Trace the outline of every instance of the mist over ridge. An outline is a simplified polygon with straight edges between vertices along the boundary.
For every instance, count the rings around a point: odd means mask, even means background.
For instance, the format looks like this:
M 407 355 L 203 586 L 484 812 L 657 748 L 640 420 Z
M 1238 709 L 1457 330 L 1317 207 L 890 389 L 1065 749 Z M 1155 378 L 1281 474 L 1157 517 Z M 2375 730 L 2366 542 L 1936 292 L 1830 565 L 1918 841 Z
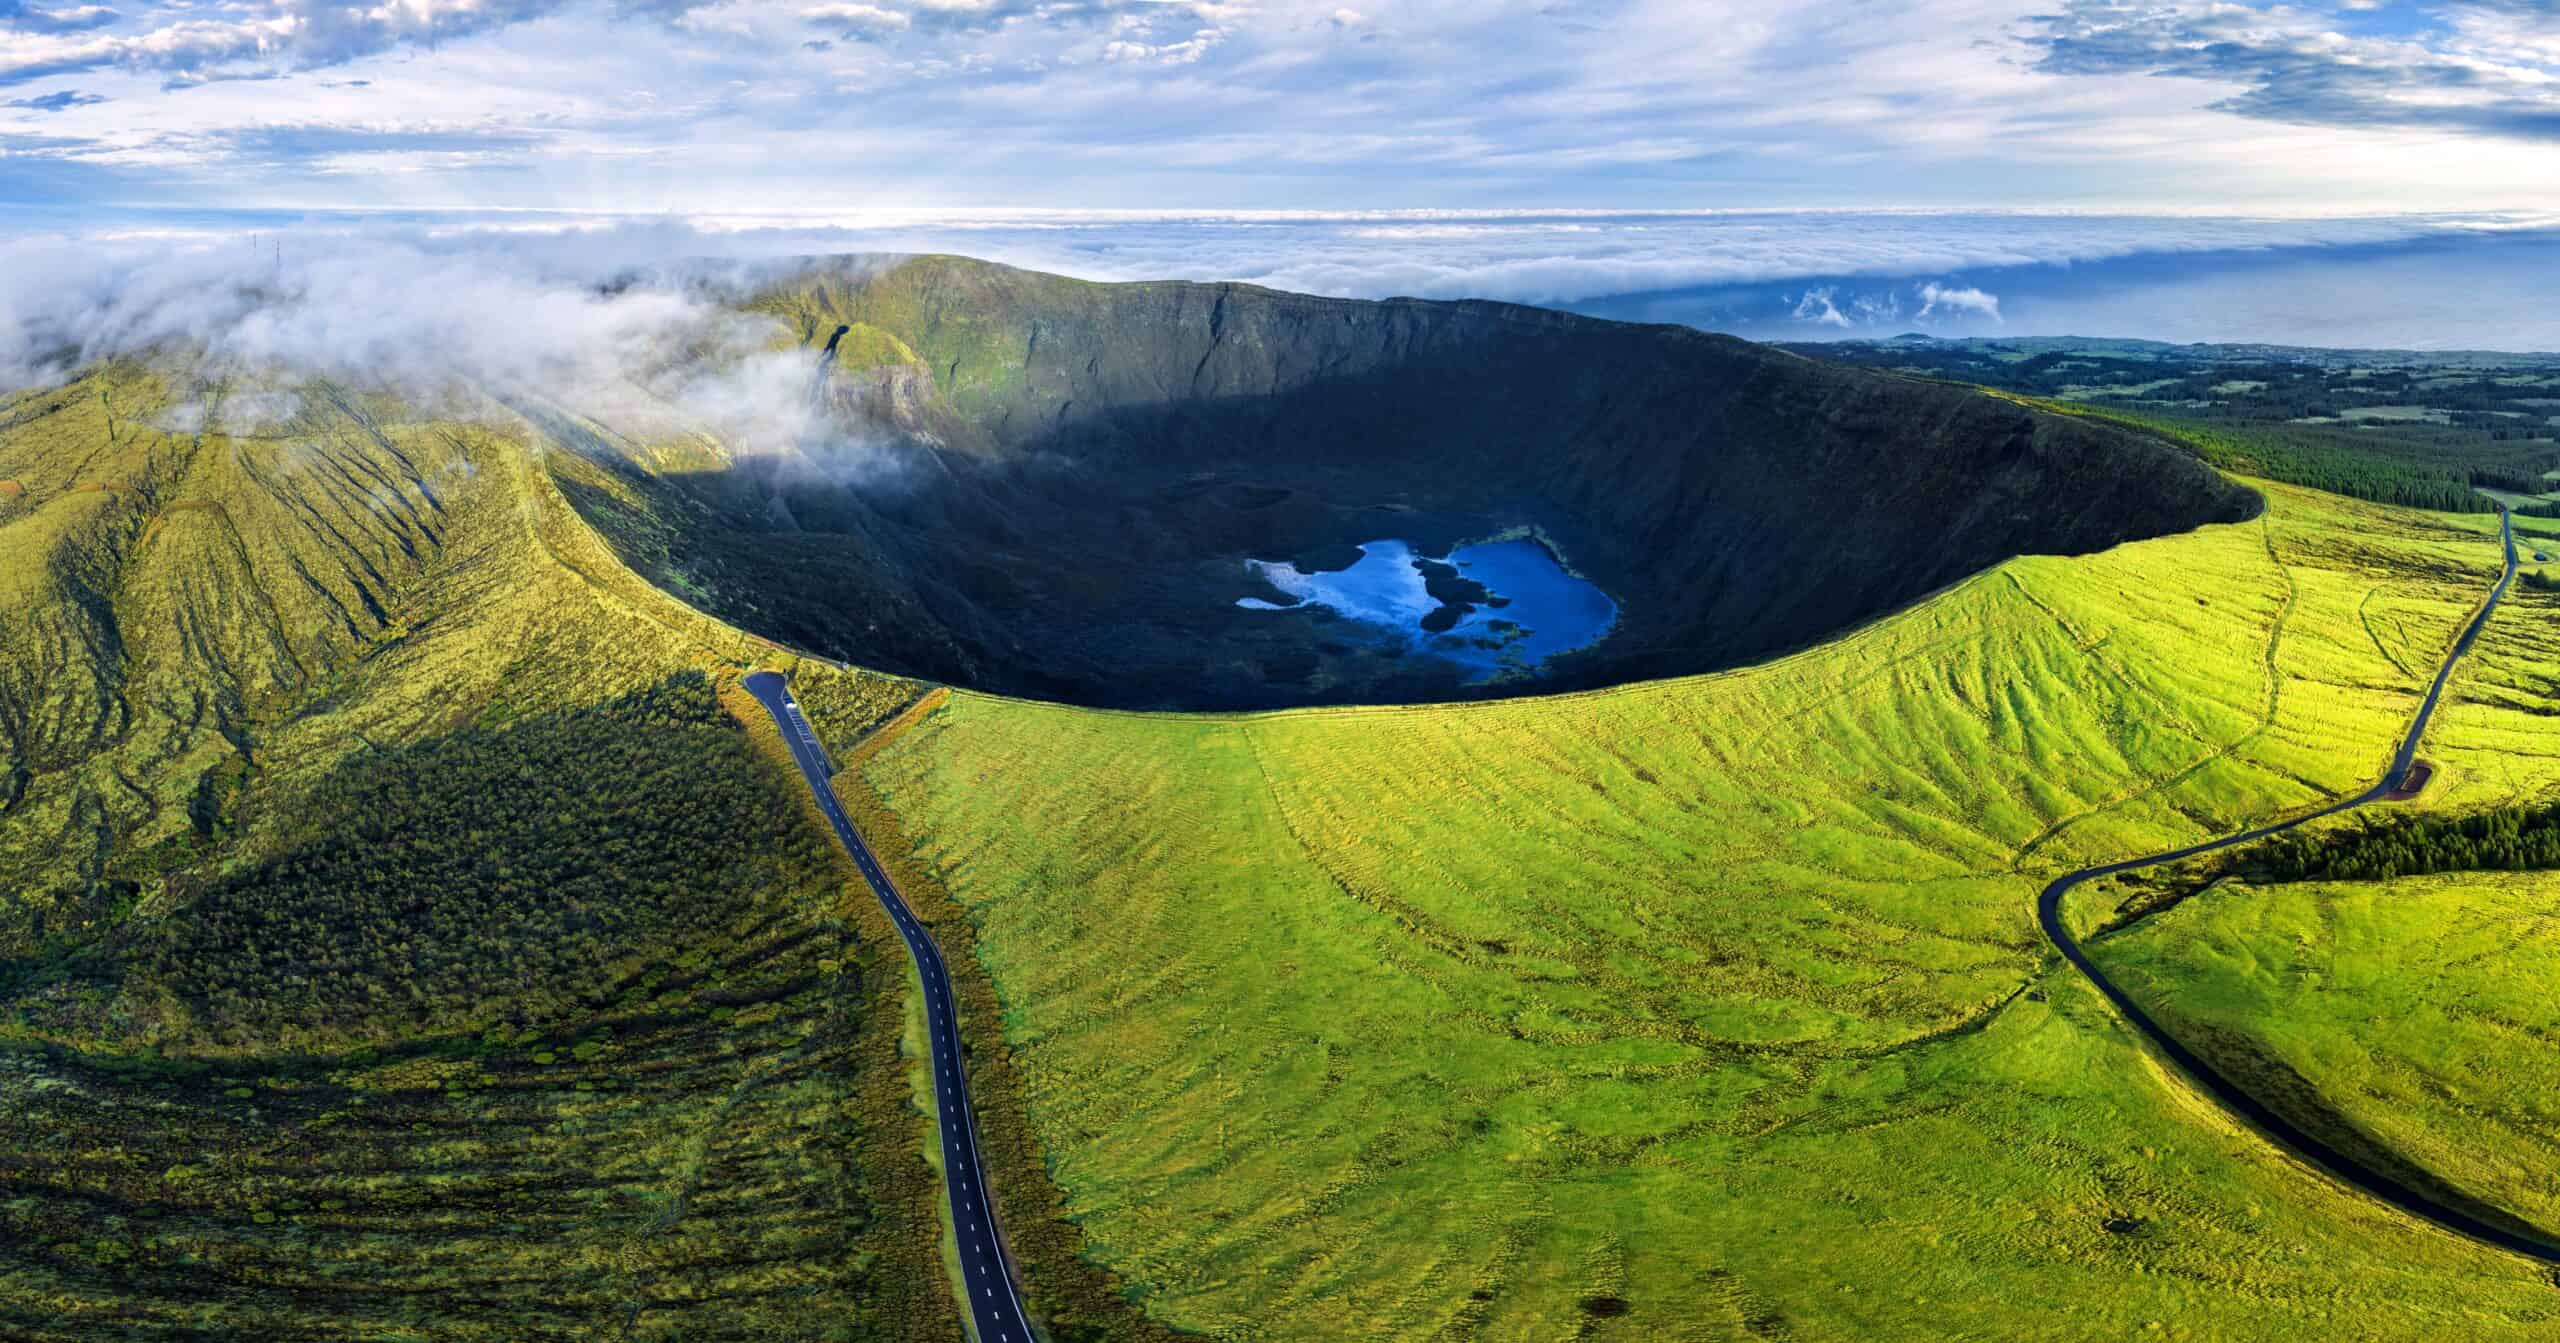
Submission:
M 2119 1339 L 2551 1343 L 2560 1260 L 2560 518 L 2560 0 L 0 0 L 0 1340 L 478 1343 L 1375 1343 Z
M 1460 210 L 1267 212 L 863 209 L 638 215 L 580 212 L 51 211 L 24 206 L 0 213 L 0 380 L 25 381 L 28 365 L 74 352 L 111 353 L 181 336 L 353 367 L 377 363 L 411 372 L 438 359 L 516 366 L 578 358 L 691 320 L 668 291 L 796 256 L 952 252 L 1088 279 L 1238 281 L 1336 297 L 1482 298 L 1556 306 L 1630 320 L 1675 322 L 1767 340 L 1993 335 L 2067 335 L 2401 348 L 2560 349 L 2560 313 L 2541 300 L 2538 279 L 2560 264 L 2560 228 L 2538 213 L 2288 217 L 2069 212 Z
M 580 451 L 553 459 L 571 499 L 636 568 L 749 629 L 845 660 L 978 688 L 1117 707 L 1223 708 L 1512 695 L 1709 670 L 1800 647 L 2015 553 L 2074 553 L 2253 513 L 2257 499 L 2170 444 L 1958 388 L 1834 367 L 1723 336 L 1487 302 L 1335 299 L 1246 286 L 1167 281 L 1100 284 L 957 257 L 820 260 L 780 272 L 744 301 L 828 355 L 812 430 L 787 451 L 672 463 L 608 423 L 570 434 Z M 1341 621 L 1262 619 L 1269 560 L 1339 569 L 1351 547 L 1390 538 L 1434 559 L 1475 541 L 1532 534 L 1617 605 L 1606 638 L 1521 674 L 1482 683 Z M 1467 593 L 1446 574 L 1434 590 L 1456 619 Z M 1862 553 L 1820 539 L 1841 527 L 1866 535 Z

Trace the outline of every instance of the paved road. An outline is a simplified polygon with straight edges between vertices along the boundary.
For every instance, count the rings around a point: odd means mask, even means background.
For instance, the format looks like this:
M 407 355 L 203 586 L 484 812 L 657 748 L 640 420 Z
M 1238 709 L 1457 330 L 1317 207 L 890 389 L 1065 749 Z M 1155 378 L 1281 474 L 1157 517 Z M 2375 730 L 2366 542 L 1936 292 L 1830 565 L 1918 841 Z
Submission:
M 2225 1107 L 2274 1140 L 2342 1180 L 2394 1206 L 2456 1232 L 2538 1260 L 2560 1264 L 2560 1247 L 2490 1224 L 2444 1204 L 2347 1155 L 2286 1120 L 2180 1043 L 2095 965 L 2065 925 L 2060 908 L 2065 894 L 2082 882 L 2243 844 L 2380 800 L 2397 789 L 2410 772 L 2418 747 L 2456 663 L 2467 653 L 2511 582 L 2518 566 L 2511 519 L 2501 510 L 2504 569 L 2485 601 L 2446 657 L 2382 778 L 2367 790 L 2295 819 L 2179 849 L 2077 871 L 2055 879 L 2041 894 L 2037 910 L 2043 929 L 2065 958 L 2108 998 L 2121 1014 Z
M 761 671 L 747 676 L 743 685 L 775 719 L 819 805 L 902 936 L 923 981 L 930 1044 L 929 1055 L 939 1103 L 940 1135 L 951 1218 L 958 1235 L 964 1290 L 978 1343 L 1031 1343 L 1034 1338 L 1019 1299 L 1013 1269 L 999 1235 L 978 1149 L 956 1030 L 956 1016 L 950 982 L 941 953 L 843 812 L 828 783 L 834 768 L 780 674 Z

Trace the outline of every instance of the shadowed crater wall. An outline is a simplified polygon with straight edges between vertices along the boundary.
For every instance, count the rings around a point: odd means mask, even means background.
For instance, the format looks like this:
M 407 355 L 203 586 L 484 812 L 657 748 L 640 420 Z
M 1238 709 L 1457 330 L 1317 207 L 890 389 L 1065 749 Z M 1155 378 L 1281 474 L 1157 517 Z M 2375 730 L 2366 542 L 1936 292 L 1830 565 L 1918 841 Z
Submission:
M 1727 337 L 1500 304 L 1321 299 L 1237 285 L 1085 283 L 953 257 L 814 262 L 764 283 L 748 305 L 781 318 L 808 347 L 836 346 L 812 392 L 822 426 L 789 452 L 674 469 L 627 450 L 559 455 L 563 489 L 645 571 L 746 627 L 851 661 L 993 690 L 1109 706 L 1242 707 L 1523 693 L 1722 668 L 1808 644 L 2017 553 L 2074 553 L 2255 514 L 2258 498 L 2166 443 L 1954 387 L 1841 368 Z M 1274 596 L 1248 559 L 1339 570 L 1361 543 L 1392 537 L 1425 554 L 1527 529 L 1618 606 L 1609 636 L 1527 674 L 1484 681 L 1332 612 L 1245 610 L 1238 600 Z

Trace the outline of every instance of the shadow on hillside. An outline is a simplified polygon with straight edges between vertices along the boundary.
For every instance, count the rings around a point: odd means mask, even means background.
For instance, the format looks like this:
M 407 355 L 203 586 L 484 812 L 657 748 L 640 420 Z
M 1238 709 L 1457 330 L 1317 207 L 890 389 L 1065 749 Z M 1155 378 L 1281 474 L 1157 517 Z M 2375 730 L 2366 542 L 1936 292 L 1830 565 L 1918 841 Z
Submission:
M 787 643 L 906 675 L 1108 707 L 1239 708 L 1500 696 L 1711 670 L 1805 646 L 2018 553 L 2076 553 L 2256 513 L 2258 498 L 2162 444 L 1951 387 L 1855 374 L 1696 332 L 1542 319 L 1493 321 L 1460 304 L 1472 335 L 1409 343 L 1292 371 L 1285 358 L 1256 374 L 1269 390 L 1234 390 L 1214 336 L 1186 386 L 1126 378 L 1048 389 L 1026 371 L 976 398 L 866 407 L 790 457 L 661 476 L 589 441 L 583 458 L 554 457 L 564 492 L 637 568 L 733 621 Z M 1300 557 L 1388 537 L 1423 550 L 1533 527 L 1621 608 L 1613 636 L 1530 679 L 1467 687 L 1451 666 L 1366 652 L 1341 620 L 1266 620 L 1234 603 L 1260 593 L 1242 559 Z

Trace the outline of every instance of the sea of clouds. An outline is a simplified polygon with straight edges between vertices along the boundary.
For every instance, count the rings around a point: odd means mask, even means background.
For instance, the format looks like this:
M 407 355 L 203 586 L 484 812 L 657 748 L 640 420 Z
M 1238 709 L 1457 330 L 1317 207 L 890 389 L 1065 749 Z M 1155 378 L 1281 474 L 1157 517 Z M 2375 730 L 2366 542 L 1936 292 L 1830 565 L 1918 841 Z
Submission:
M 424 389 L 457 379 L 501 387 L 586 388 L 682 362 L 723 368 L 726 384 L 696 390 L 706 404 L 806 385 L 809 355 L 770 351 L 772 328 L 728 311 L 723 299 L 777 259 L 814 254 L 956 252 L 1089 278 L 1237 280 L 1326 295 L 1493 299 L 1560 306 L 1626 319 L 1681 322 L 1764 339 L 2053 334 L 2404 348 L 2560 349 L 2545 277 L 2560 272 L 2560 219 L 2523 215 L 2271 217 L 1895 212 L 1605 212 L 1181 213 L 887 210 L 823 215 L 744 213 L 635 217 L 536 212 L 380 215 L 144 211 L 51 220 L 28 212 L 0 215 L 0 382 L 23 386 L 104 356 L 184 346 L 243 364 L 287 365 Z

